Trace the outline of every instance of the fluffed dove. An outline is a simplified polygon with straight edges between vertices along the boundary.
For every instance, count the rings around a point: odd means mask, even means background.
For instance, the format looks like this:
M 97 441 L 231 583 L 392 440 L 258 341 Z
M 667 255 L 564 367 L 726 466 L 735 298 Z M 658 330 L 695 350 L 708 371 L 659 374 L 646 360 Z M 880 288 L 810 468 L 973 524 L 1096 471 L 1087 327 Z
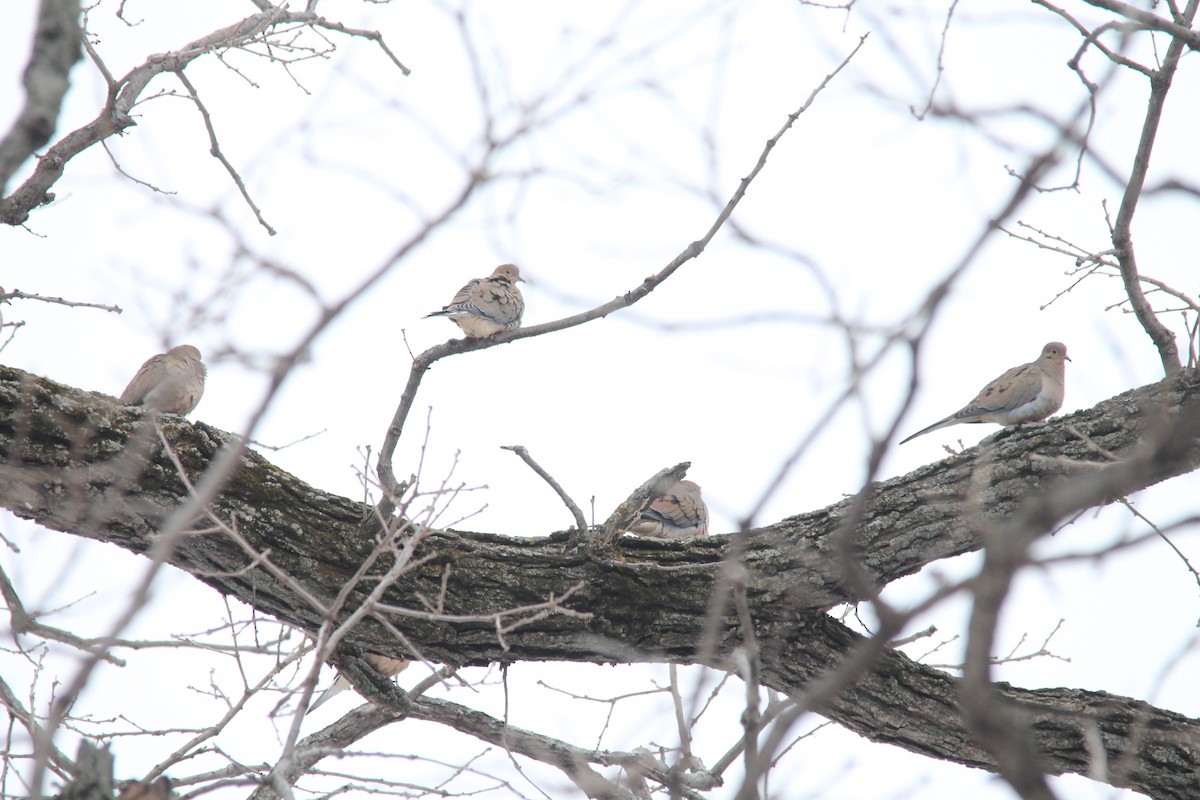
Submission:
M 693 481 L 683 480 L 670 487 L 667 492 L 655 499 L 641 515 L 639 520 L 628 532 L 642 536 L 659 538 L 680 539 L 705 535 L 709 525 L 708 509 L 701 496 L 700 486 Z
M 187 344 L 174 347 L 163 354 L 153 356 L 143 364 L 120 396 L 119 402 L 124 405 L 140 405 L 157 412 L 185 415 L 194 409 L 203 395 L 206 375 L 206 368 L 196 347 Z
M 387 678 L 393 678 L 409 666 L 410 660 L 392 658 L 374 654 L 366 654 L 364 659 L 382 675 Z M 333 684 L 320 695 L 307 710 L 306 714 L 313 711 L 337 694 L 351 687 L 351 683 L 344 677 L 339 675 Z
M 959 411 L 907 437 L 900 444 L 937 429 L 960 423 L 996 423 L 1006 426 L 1043 420 L 1061 408 L 1064 396 L 1065 361 L 1071 360 L 1067 355 L 1065 345 L 1059 342 L 1050 342 L 1044 346 L 1040 355 L 1035 361 L 1012 368 L 985 386 L 976 398 Z
M 118 800 L 167 800 L 174 796 L 172 790 L 173 785 L 171 779 L 165 776 L 161 776 L 152 782 L 142 781 L 123 781 L 118 786 Z
M 489 277 L 472 279 L 458 291 L 450 303 L 440 310 L 425 316 L 446 316 L 456 323 L 469 338 L 487 338 L 504 331 L 519 329 L 524 309 L 524 299 L 515 283 L 523 281 L 516 265 L 505 264 L 496 268 Z

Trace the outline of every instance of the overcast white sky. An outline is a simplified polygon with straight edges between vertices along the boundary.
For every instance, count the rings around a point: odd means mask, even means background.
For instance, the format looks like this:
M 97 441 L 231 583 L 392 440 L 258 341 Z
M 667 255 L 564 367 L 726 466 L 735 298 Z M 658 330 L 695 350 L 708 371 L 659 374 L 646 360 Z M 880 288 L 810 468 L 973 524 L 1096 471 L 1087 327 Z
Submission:
M 770 137 L 866 32 L 869 41 L 779 144 L 734 219 L 774 249 L 746 247 L 727 230 L 642 304 L 577 329 L 439 362 L 426 377 L 395 462 L 398 475 L 415 470 L 430 411 L 423 479 L 477 486 L 445 512 L 443 523 L 519 536 L 543 536 L 572 522 L 550 490 L 501 445 L 522 444 L 598 520 L 655 470 L 688 459 L 721 532 L 730 531 L 847 384 L 846 337 L 822 321 L 832 314 L 876 331 L 902 325 L 1002 206 L 1027 155 L 1051 140 L 1052 130 L 1010 110 L 1017 102 L 1061 116 L 1080 102 L 1079 80 L 1064 66 L 1079 45 L 1075 33 L 1032 7 L 993 17 L 963 6 L 950 33 L 937 98 L 987 119 L 989 136 L 960 123 L 913 116 L 931 90 L 945 10 L 940 3 L 839 13 L 782 2 L 655 2 L 623 6 L 544 2 L 469 5 L 471 41 L 503 134 L 528 119 L 538 130 L 497 164 L 532 177 L 496 182 L 336 319 L 275 397 L 255 439 L 275 445 L 322 433 L 268 458 L 322 489 L 360 498 L 364 448 L 378 449 L 407 376 L 410 355 L 459 333 L 444 319 L 423 320 L 467 280 L 510 260 L 525 274 L 526 325 L 562 317 L 627 292 L 704 233 Z M 404 77 L 373 44 L 336 37 L 337 52 L 283 69 L 238 52 L 188 68 L 228 156 L 277 235 L 267 235 L 214 158 L 195 107 L 177 96 L 140 104 L 137 126 L 108 144 L 124 171 L 173 195 L 163 196 L 118 175 L 102 149 L 79 156 L 26 229 L 0 230 L 0 281 L 6 288 L 122 307 L 123 315 L 23 301 L 4 313 L 26 323 L 0 359 L 70 385 L 117 395 L 145 357 L 181 341 L 198 345 L 210 366 L 207 393 L 192 418 L 240 432 L 266 386 L 259 364 L 291 349 L 317 318 L 316 302 L 295 284 L 233 257 L 239 247 L 301 275 L 330 304 L 350 293 L 462 186 L 460 154 L 479 152 L 481 107 L 464 40 L 445 7 L 414 2 L 368 7 L 349 0 L 321 5 L 325 17 L 379 30 L 413 75 Z M 953 288 L 922 351 L 921 389 L 901 435 L 952 412 L 1004 369 L 1034 358 L 1045 341 L 1064 340 L 1070 353 L 1064 414 L 1161 377 L 1157 358 L 1132 317 L 1106 308 L 1121 300 L 1120 282 L 1095 278 L 1043 309 L 1070 281 L 1072 260 L 996 235 Z M 998 677 L 1023 686 L 1073 686 L 1141 697 L 1193 717 L 1200 714 L 1196 656 L 1171 660 L 1193 644 L 1200 603 L 1195 581 L 1165 545 L 1152 543 L 1111 558 L 1031 571 L 1020 580 L 999 641 L 1013 647 L 1025 633 L 1035 646 L 1065 618 L 1050 647 L 1067 661 L 1043 658 L 1000 668 Z M 831 726 L 795 749 L 779 797 L 1011 797 L 991 776 L 865 742 Z M 39 531 L 3 512 L 0 530 L 23 549 L 0 556 L 33 607 L 48 608 L 85 597 L 58 622 L 101 629 L 144 564 L 121 551 Z M 869 438 L 889 426 L 908 379 L 904 353 L 894 352 L 864 383 L 864 392 L 835 417 L 754 522 L 760 525 L 832 503 L 862 486 Z M 126 4 L 134 28 L 114 20 L 111 0 L 91 12 L 97 48 L 114 74 L 253 12 L 251 3 L 194 2 L 164 15 L 152 4 Z M 137 720 L 170 724 L 175 702 L 211 713 L 203 698 L 176 691 L 181 682 L 206 686 L 209 666 L 141 653 L 126 670 L 106 668 L 81 704 L 101 718 L 135 701 L 118 687 L 137 687 Z M 1143 202 L 1135 233 L 1143 272 L 1196 293 L 1195 208 L 1165 196 Z M 537 677 L 599 695 L 667 670 L 517 665 L 509 679 L 556 710 L 523 724 L 590 745 L 602 724 L 531 685 Z M 1091 249 L 1105 248 L 1104 200 L 1114 210 L 1121 187 L 1087 161 L 1079 189 L 1035 196 L 1017 218 Z M 211 627 L 224 615 L 222 600 L 187 576 L 167 573 L 133 634 L 154 638 Z M 1156 150 L 1154 175 L 1200 179 L 1194 153 L 1199 122 L 1194 56 L 1185 62 Z M 1123 75 L 1106 90 L 1091 141 L 1118 177 L 1128 171 L 1144 105 L 1144 85 Z M 17 3 L 0 34 L 0 125 L 16 114 L 33 9 Z M 1047 553 L 1096 552 L 1136 528 L 1126 510 L 1107 508 L 1040 546 Z M 942 444 L 979 441 L 994 426 L 963 426 L 930 434 L 889 453 L 881 478 L 902 474 L 943 455 Z M 1140 510 L 1163 523 L 1194 507 L 1198 480 L 1192 475 L 1136 499 Z M 224 736 L 222 746 L 251 762 L 272 761 L 279 743 L 263 715 Z M 94 117 L 105 91 L 94 68 L 81 62 L 59 132 Z M 169 737 L 115 750 L 121 776 L 139 774 L 179 743 Z M 659 715 L 643 708 L 622 718 L 603 745 L 629 746 Z M 948 638 L 962 628 L 963 604 L 947 602 L 923 618 Z M 1055 782 L 1070 799 L 1122 796 L 1078 777 Z M 889 597 L 920 596 L 933 577 L 925 574 L 890 588 Z M 714 760 L 736 737 L 716 726 L 703 757 Z M 969 574 L 975 557 L 936 566 L 942 575 Z M 150 89 L 180 92 L 179 82 L 160 76 Z M 379 734 L 408 739 L 410 722 Z M 1195 534 L 1177 542 L 1196 561 Z M 0 652 L 6 675 L 24 662 Z M 954 643 L 930 660 L 955 662 Z M 879 339 L 865 333 L 859 343 L 871 355 Z

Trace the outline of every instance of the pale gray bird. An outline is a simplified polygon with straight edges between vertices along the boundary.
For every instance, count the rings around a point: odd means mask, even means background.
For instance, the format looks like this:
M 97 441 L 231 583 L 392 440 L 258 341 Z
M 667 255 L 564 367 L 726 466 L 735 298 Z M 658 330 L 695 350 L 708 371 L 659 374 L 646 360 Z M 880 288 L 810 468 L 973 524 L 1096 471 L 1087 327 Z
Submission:
M 392 658 L 374 654 L 365 654 L 365 660 L 370 664 L 382 675 L 387 678 L 393 678 L 409 666 L 410 660 Z M 340 674 L 333 684 L 327 689 L 311 704 L 306 713 L 310 713 L 339 693 L 351 687 L 351 683 Z
M 1006 426 L 1043 420 L 1058 410 L 1062 405 L 1064 398 L 1065 362 L 1071 360 L 1067 355 L 1065 345 L 1059 342 L 1050 342 L 1043 347 L 1041 354 L 1035 361 L 1012 368 L 985 386 L 975 399 L 959 411 L 907 437 L 900 444 L 937 429 L 961 423 L 996 423 Z
M 458 291 L 450 303 L 441 310 L 425 316 L 446 316 L 456 323 L 469 338 L 487 338 L 504 331 L 519 329 L 524 309 L 524 299 L 515 283 L 523 281 L 516 265 L 505 264 L 496 268 L 489 277 L 472 279 Z
M 667 492 L 655 499 L 641 515 L 638 522 L 628 531 L 637 535 L 657 538 L 680 539 L 705 535 L 708 531 L 709 517 L 707 507 L 702 498 L 700 486 L 691 480 L 682 480 L 670 487 Z
M 185 344 L 174 347 L 163 354 L 153 356 L 144 363 L 120 396 L 119 402 L 124 405 L 139 405 L 156 412 L 186 415 L 194 409 L 203 395 L 206 375 L 206 368 L 201 359 L 200 351 L 194 346 Z

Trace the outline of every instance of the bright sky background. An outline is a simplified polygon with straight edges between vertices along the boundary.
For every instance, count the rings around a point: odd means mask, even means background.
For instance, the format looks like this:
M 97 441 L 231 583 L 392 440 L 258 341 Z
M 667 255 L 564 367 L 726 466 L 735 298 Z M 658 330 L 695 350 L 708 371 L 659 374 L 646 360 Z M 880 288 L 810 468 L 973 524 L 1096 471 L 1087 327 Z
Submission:
M 986 119 L 987 136 L 958 121 L 915 118 L 936 77 L 942 4 L 826 11 L 784 2 L 470 5 L 470 44 L 443 6 L 413 2 L 374 6 L 344 0 L 321 5 L 324 17 L 379 31 L 413 74 L 405 78 L 373 44 L 334 36 L 335 53 L 283 69 L 240 52 L 200 60 L 186 71 L 212 115 L 222 148 L 277 235 L 266 234 L 213 157 L 197 109 L 182 97 L 147 98 L 183 88 L 171 77 L 156 78 L 137 110 L 139 125 L 108 144 L 124 172 L 173 194 L 165 197 L 118 175 L 100 148 L 72 160 L 52 206 L 35 212 L 27 228 L 0 230 L 0 282 L 5 288 L 123 307 L 123 315 L 22 301 L 4 314 L 27 323 L 0 356 L 4 362 L 81 388 L 117 395 L 145 357 L 183 341 L 199 346 L 210 368 L 206 395 L 191 418 L 240 432 L 266 387 L 262 365 L 291 349 L 317 318 L 318 305 L 295 281 L 265 274 L 239 251 L 287 268 L 333 303 L 350 293 L 462 187 L 461 153 L 478 154 L 482 121 L 467 45 L 473 45 L 502 136 L 526 118 L 538 129 L 496 164 L 531 179 L 497 181 L 353 304 L 321 337 L 275 398 L 254 439 L 278 445 L 321 434 L 267 458 L 319 488 L 359 498 L 365 448 L 378 449 L 416 353 L 459 333 L 447 320 L 423 319 L 466 281 L 510 260 L 522 266 L 527 326 L 581 311 L 633 288 L 704 233 L 772 134 L 867 32 L 867 44 L 782 139 L 734 219 L 769 248 L 746 247 L 728 229 L 642 304 L 580 328 L 439 362 L 425 378 L 394 464 L 403 477 L 423 458 L 423 481 L 479 487 L 444 512 L 443 525 L 537 537 L 572 523 L 551 489 L 500 445 L 523 444 L 598 521 L 655 470 L 688 459 L 714 516 L 714 532 L 729 532 L 847 384 L 846 337 L 823 321 L 833 314 L 875 331 L 903 325 L 1015 188 L 1011 176 L 1054 132 L 1011 109 L 1022 103 L 1062 118 L 1081 101 L 1078 79 L 1066 67 L 1079 37 L 1033 6 L 992 15 L 963 5 L 949 32 L 937 100 Z M 996 235 L 953 288 L 922 351 L 920 391 L 900 437 L 957 409 L 990 380 L 1058 339 L 1070 347 L 1065 414 L 1162 377 L 1158 359 L 1133 317 L 1108 308 L 1123 299 L 1119 281 L 1094 277 L 1050 304 L 1071 282 L 1072 260 Z M 1026 571 L 1008 608 L 999 646 L 1031 651 L 1065 618 L 1049 649 L 1060 656 L 1005 665 L 996 674 L 1018 685 L 1106 689 L 1197 717 L 1195 634 L 1200 591 L 1176 555 L 1153 541 L 1113 557 Z M 1012 797 L 992 776 L 866 742 L 831 725 L 797 747 L 773 787 L 782 797 Z M 23 550 L 0 556 L 31 607 L 46 609 L 84 598 L 55 622 L 102 631 L 145 563 L 119 550 L 45 532 L 3 513 L 0 530 Z M 870 435 L 887 430 L 908 381 L 905 354 L 896 351 L 865 381 L 863 394 L 838 413 L 754 522 L 764 524 L 827 505 L 862 486 Z M 77 707 L 102 718 L 122 711 L 151 726 L 214 705 L 179 685 L 207 686 L 210 666 L 172 653 L 132 654 L 128 669 L 104 668 Z M 195 2 L 165 15 L 152 4 L 126 4 L 134 28 L 115 21 L 110 0 L 91 13 L 97 48 L 114 74 L 254 12 L 251 3 Z M 533 685 L 539 679 L 601 697 L 667 669 L 518 664 L 509 675 L 527 726 L 591 746 L 603 723 Z M 1163 194 L 1143 201 L 1134 230 L 1142 272 L 1196 294 L 1195 206 Z M 1017 218 L 1094 251 L 1107 247 L 1103 201 L 1114 214 L 1121 186 L 1088 160 L 1078 189 L 1035 196 Z M 183 573 L 170 572 L 131 634 L 156 639 L 221 623 L 223 601 Z M 1151 183 L 1170 175 L 1200 183 L 1194 152 L 1199 120 L 1195 55 L 1185 59 L 1155 152 Z M 1103 96 L 1091 143 L 1118 179 L 1127 174 L 1145 105 L 1145 82 L 1122 73 Z M 34 4 L 16 4 L 0 34 L 0 126 L 18 109 Z M 1120 508 L 1106 508 L 1038 546 L 1043 554 L 1094 553 L 1142 529 Z M 993 425 L 940 430 L 890 452 L 879 478 L 891 478 L 943 456 L 943 444 L 978 442 Z M 1138 510 L 1164 525 L 1195 509 L 1195 475 L 1137 497 Z M 104 83 L 86 61 L 77 68 L 59 134 L 92 119 L 104 99 Z M 279 750 L 274 728 L 260 715 L 221 740 L 248 762 L 271 762 Z M 602 741 L 609 748 L 641 743 L 650 724 L 673 736 L 659 711 L 630 707 Z M 116 750 L 119 776 L 140 775 L 180 742 L 169 737 Z M 921 618 L 947 640 L 962 628 L 966 606 L 952 601 Z M 1077 777 L 1054 781 L 1069 798 L 1130 797 Z M 928 573 L 890 587 L 889 598 L 919 597 L 931 586 Z M 737 736 L 716 726 L 700 756 L 714 761 Z M 439 736 L 404 722 L 377 735 L 417 741 Z M 979 561 L 973 555 L 935 566 L 937 575 L 967 576 Z M 458 693 L 454 699 L 499 713 L 498 700 Z M 1196 564 L 1195 532 L 1174 539 Z M 958 642 L 928 660 L 956 662 Z M 5 675 L 25 663 L 0 652 Z M 858 343 L 871 355 L 879 340 L 868 333 Z M 348 694 L 328 707 L 345 710 L 357 701 Z M 1055 178 L 1069 183 L 1070 156 Z

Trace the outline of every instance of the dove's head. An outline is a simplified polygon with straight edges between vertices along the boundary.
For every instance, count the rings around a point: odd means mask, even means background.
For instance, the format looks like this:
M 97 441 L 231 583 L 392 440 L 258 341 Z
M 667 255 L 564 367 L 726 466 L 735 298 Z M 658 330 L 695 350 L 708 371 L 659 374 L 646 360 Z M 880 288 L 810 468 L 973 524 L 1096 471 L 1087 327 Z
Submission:
M 1060 363 L 1065 360 L 1070 361 L 1065 344 L 1058 342 L 1050 342 L 1044 346 L 1039 360 L 1047 361 L 1053 363 Z
M 174 347 L 167 351 L 167 354 L 190 360 L 201 361 L 201 353 L 196 347 L 189 344 L 185 344 Z
M 518 266 L 511 264 L 504 264 L 495 269 L 491 277 L 504 279 L 511 283 L 524 282 L 524 279 L 520 277 Z

